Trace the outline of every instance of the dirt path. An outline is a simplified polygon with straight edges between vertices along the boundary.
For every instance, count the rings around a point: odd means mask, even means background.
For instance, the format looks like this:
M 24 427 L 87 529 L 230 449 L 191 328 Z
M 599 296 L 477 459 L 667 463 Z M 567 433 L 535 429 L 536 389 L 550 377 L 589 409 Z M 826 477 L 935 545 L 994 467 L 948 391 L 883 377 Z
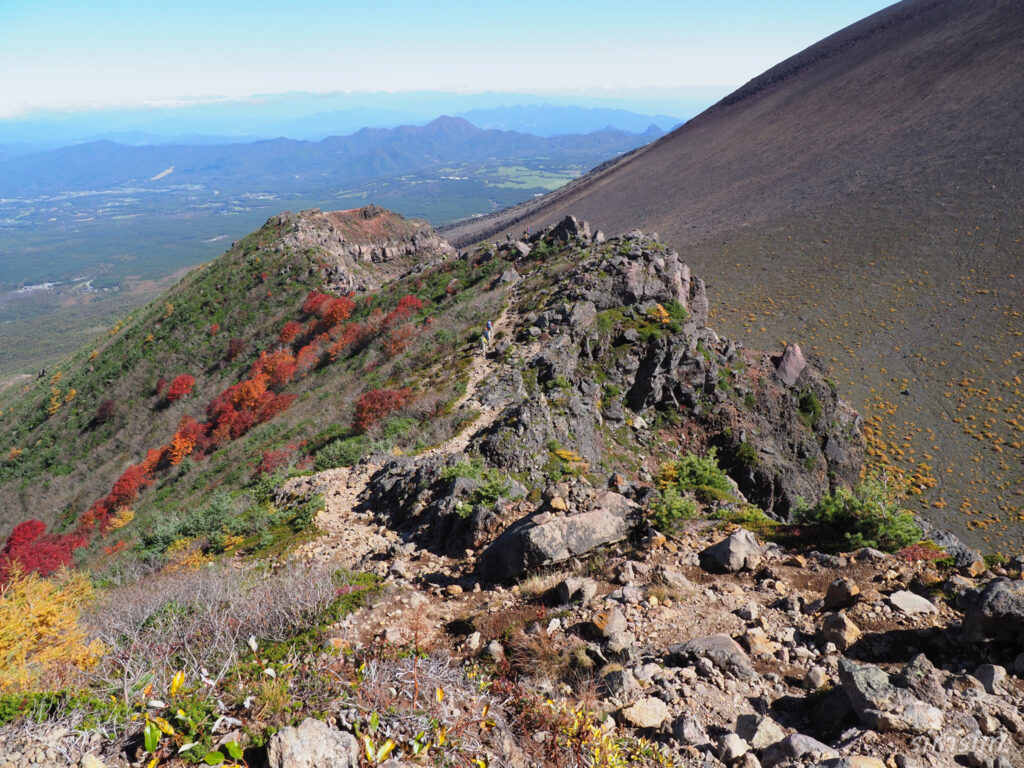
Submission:
M 355 569 L 363 567 L 370 556 L 402 543 L 398 535 L 375 521 L 373 513 L 355 509 L 371 478 L 381 467 L 381 463 L 369 463 L 350 467 L 342 467 L 291 480 L 282 487 L 281 495 L 304 498 L 319 492 L 324 497 L 325 507 L 316 518 L 317 525 L 327 534 L 301 547 L 296 554 L 305 559 L 330 562 L 344 568 Z M 470 367 L 465 393 L 454 402 L 452 412 L 471 407 L 480 413 L 472 424 L 442 443 L 417 455 L 424 457 L 463 453 L 475 436 L 495 422 L 504 406 L 487 407 L 475 399 L 481 382 L 498 374 L 505 363 L 486 358 L 486 350 L 476 347 Z M 493 325 L 492 340 L 502 332 L 509 337 L 515 320 L 511 311 L 516 291 L 514 287 L 510 292 L 506 306 Z

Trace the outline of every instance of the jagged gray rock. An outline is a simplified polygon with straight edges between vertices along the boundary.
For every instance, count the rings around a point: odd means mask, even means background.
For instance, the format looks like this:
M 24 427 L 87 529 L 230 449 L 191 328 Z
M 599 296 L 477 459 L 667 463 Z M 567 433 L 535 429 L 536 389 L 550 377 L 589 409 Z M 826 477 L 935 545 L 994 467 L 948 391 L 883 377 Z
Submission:
M 572 602 L 587 602 L 596 594 L 597 586 L 594 580 L 586 577 L 570 576 L 558 583 L 552 590 L 552 598 L 556 604 L 563 605 Z
M 639 516 L 640 510 L 638 506 L 621 495 L 611 491 L 598 493 L 593 502 L 594 507 L 588 511 L 566 517 L 555 517 L 545 511 L 523 519 L 508 528 L 482 553 L 479 565 L 481 576 L 490 581 L 501 581 L 518 575 L 532 568 L 565 561 L 571 557 L 584 554 L 600 546 L 623 540 Z
M 839 677 L 855 713 L 865 726 L 882 732 L 893 731 L 905 731 L 913 733 L 925 733 L 941 729 L 943 722 L 942 712 L 937 708 L 913 697 L 908 691 L 895 687 L 886 673 L 877 666 L 859 663 L 844 657 L 839 661 Z
M 756 536 L 748 530 L 741 528 L 723 540 L 701 551 L 699 555 L 701 567 L 708 571 L 716 573 L 730 573 L 750 568 L 759 562 L 764 550 L 757 540 Z
M 1001 642 L 1016 648 L 1024 647 L 1024 582 L 1011 582 L 1005 579 L 998 579 L 979 589 L 965 594 L 964 598 L 966 605 L 963 624 L 963 632 L 966 640 L 975 643 L 990 641 Z
M 667 662 L 679 666 L 696 662 L 700 659 L 706 659 L 721 671 L 740 679 L 755 679 L 757 675 L 742 647 L 728 635 L 718 634 L 691 640 L 668 648 Z
M 791 734 L 779 742 L 767 748 L 762 755 L 761 760 L 763 768 L 771 768 L 785 761 L 812 758 L 835 758 L 839 756 L 837 751 L 826 744 L 804 734 Z
M 787 735 L 781 726 L 770 717 L 752 714 L 747 714 L 738 716 L 736 728 L 737 733 L 755 750 L 762 750 L 782 740 Z
M 287 727 L 272 736 L 268 751 L 269 768 L 321 768 L 328 765 L 334 768 L 356 768 L 359 764 L 359 744 L 352 734 L 331 728 L 324 722 L 308 717 L 297 727 Z

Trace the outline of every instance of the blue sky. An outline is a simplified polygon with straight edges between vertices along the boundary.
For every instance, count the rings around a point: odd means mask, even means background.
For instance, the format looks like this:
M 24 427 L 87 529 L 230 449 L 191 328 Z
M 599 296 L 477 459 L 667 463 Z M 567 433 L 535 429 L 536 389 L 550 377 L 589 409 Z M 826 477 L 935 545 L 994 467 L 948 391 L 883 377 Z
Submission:
M 829 34 L 890 4 L 876 0 L 674 0 L 561 2 L 530 0 L 502 4 L 478 0 L 388 0 L 277 2 L 251 0 L 0 0 L 0 118 L 41 110 L 184 103 L 300 90 L 318 92 L 397 90 L 584 92 L 594 95 L 664 93 L 696 86 L 736 86 Z

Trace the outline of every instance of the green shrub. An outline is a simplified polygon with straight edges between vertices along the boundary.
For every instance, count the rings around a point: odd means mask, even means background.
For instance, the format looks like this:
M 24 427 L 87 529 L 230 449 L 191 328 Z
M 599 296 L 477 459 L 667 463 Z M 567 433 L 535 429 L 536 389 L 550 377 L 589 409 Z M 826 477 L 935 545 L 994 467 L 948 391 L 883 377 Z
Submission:
M 473 479 L 479 481 L 479 486 L 473 490 L 467 503 L 470 510 L 475 505 L 493 506 L 500 498 L 508 496 L 511 488 L 511 480 L 506 476 L 496 469 L 485 467 L 481 459 L 477 458 L 466 462 L 460 462 L 453 466 L 445 467 L 441 473 L 441 479 L 447 483 L 459 478 Z
M 739 525 L 757 534 L 760 538 L 773 541 L 779 539 L 780 523 L 769 517 L 760 509 L 754 506 L 747 505 L 740 508 L 729 507 L 717 510 L 711 514 L 712 519 Z
M 328 443 L 316 453 L 314 461 L 314 468 L 318 471 L 345 466 L 352 466 L 358 463 L 364 456 L 370 444 L 370 440 L 363 434 L 334 440 Z
M 756 449 L 749 442 L 743 442 L 736 448 L 735 455 L 735 459 L 738 464 L 749 469 L 757 465 L 759 460 Z
M 681 323 L 688 319 L 689 315 L 688 311 L 678 300 L 670 299 L 662 303 L 668 313 L 671 319 L 677 323 Z
M 693 500 L 684 496 L 676 488 L 669 487 L 662 491 L 659 498 L 650 505 L 649 521 L 659 530 L 665 532 L 673 532 L 682 521 L 692 519 L 696 514 L 696 505 Z
M 732 486 L 724 472 L 718 467 L 716 450 L 712 448 L 703 457 L 690 453 L 682 458 L 663 467 L 662 474 L 662 483 L 673 485 L 680 491 L 695 491 L 703 488 L 714 489 L 731 496 Z
M 825 496 L 812 507 L 800 504 L 794 512 L 794 521 L 800 524 L 820 526 L 826 534 L 819 544 L 822 548 L 839 551 L 870 547 L 891 552 L 920 541 L 922 532 L 910 513 L 902 509 L 883 484 L 874 478 L 863 481 L 853 492 L 843 487 Z
M 798 408 L 802 418 L 809 426 L 815 426 L 819 421 L 822 414 L 822 406 L 814 391 L 809 388 L 805 388 L 800 394 L 798 402 Z

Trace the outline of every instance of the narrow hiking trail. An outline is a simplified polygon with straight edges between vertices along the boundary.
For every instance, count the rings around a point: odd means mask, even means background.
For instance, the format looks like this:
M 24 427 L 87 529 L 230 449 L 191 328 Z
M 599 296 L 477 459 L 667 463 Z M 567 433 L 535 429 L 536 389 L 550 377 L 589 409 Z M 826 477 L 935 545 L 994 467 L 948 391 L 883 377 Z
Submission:
M 358 505 L 373 475 L 383 466 L 383 462 L 370 462 L 350 467 L 342 467 L 323 471 L 310 476 L 290 480 L 282 487 L 280 495 L 287 498 L 306 497 L 319 493 L 323 495 L 326 507 L 317 515 L 316 524 L 327 534 L 300 547 L 296 553 L 302 559 L 327 562 L 350 569 L 361 568 L 372 554 L 403 544 L 398 534 L 377 522 L 372 510 L 358 510 Z M 490 345 L 485 349 L 475 345 L 465 392 L 453 404 L 451 411 L 473 410 L 479 413 L 473 422 L 445 441 L 416 455 L 422 457 L 457 454 L 464 452 L 476 436 L 495 422 L 507 403 L 496 406 L 485 406 L 477 397 L 481 383 L 500 374 L 503 368 L 514 365 L 487 358 Z M 493 323 L 492 342 L 501 334 L 509 339 L 519 314 L 514 309 L 518 286 L 512 286 L 501 314 Z M 532 345 L 525 350 L 526 355 L 533 349 Z

